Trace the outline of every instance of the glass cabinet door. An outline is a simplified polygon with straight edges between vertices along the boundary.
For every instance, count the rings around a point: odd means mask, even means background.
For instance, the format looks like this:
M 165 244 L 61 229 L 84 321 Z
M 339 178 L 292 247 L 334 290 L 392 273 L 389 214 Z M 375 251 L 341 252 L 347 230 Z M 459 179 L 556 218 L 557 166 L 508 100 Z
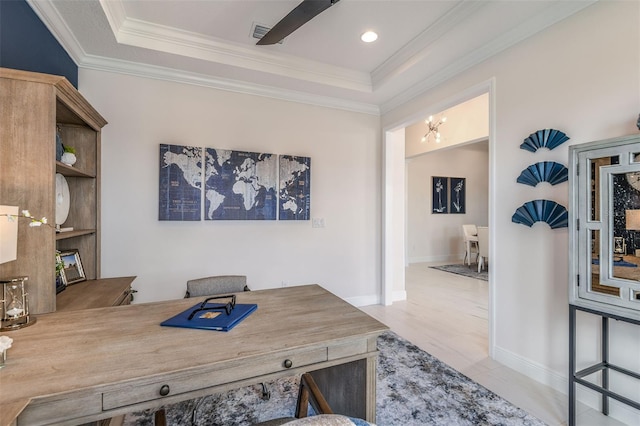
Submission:
M 631 136 L 570 147 L 570 268 L 570 303 L 605 311 L 631 318 L 640 319 L 640 136 Z

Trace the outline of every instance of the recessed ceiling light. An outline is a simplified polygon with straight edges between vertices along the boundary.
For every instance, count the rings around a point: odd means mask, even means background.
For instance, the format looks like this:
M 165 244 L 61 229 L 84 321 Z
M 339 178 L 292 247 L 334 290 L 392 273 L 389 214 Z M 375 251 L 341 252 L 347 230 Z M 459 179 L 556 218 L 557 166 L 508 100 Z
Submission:
M 361 35 L 361 41 L 369 43 L 374 41 L 378 39 L 378 34 L 372 31 L 367 31 Z

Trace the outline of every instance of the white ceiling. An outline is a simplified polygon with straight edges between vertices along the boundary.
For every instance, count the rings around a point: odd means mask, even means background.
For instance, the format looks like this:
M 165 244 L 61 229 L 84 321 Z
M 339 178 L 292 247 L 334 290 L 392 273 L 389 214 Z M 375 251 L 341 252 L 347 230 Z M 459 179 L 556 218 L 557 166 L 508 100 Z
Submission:
M 271 27 L 298 4 L 298 0 L 26 0 L 80 67 L 133 74 L 358 111 L 375 114 L 383 113 L 476 64 L 592 4 L 594 0 L 342 0 L 304 25 L 285 39 L 284 43 L 271 46 L 256 46 L 250 32 L 254 23 Z M 369 45 L 360 41 L 359 35 L 370 28 L 379 34 L 379 40 Z

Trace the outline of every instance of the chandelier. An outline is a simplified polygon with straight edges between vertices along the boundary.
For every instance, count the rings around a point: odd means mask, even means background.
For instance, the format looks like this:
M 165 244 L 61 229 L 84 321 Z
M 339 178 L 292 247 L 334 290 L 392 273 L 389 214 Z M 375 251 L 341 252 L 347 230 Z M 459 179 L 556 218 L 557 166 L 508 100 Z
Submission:
M 440 140 L 441 136 L 439 132 L 439 127 L 446 122 L 447 118 L 442 116 L 438 122 L 433 122 L 433 116 L 429 116 L 425 122 L 428 126 L 428 130 L 422 138 L 421 141 L 424 142 L 428 141 L 429 137 L 433 137 L 436 143 L 440 143 L 441 139 Z

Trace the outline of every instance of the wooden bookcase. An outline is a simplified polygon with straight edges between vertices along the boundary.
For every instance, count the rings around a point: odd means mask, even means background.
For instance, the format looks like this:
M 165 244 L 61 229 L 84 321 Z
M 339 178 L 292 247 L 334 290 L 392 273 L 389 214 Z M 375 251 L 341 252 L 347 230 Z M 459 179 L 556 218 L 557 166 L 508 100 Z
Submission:
M 55 173 L 65 175 L 70 190 L 70 211 L 64 227 L 74 227 L 72 232 L 58 233 L 51 226 L 29 227 L 29 220 L 19 220 L 17 260 L 0 265 L 0 277 L 28 276 L 27 287 L 32 315 L 56 311 L 55 270 L 55 250 L 78 249 L 87 280 L 100 279 L 100 159 L 101 129 L 108 123 L 64 77 L 0 68 L 0 204 L 19 206 L 20 210 L 27 209 L 37 218 L 46 217 L 52 225 L 55 221 Z M 56 161 L 55 153 L 56 125 L 65 145 L 76 148 L 77 162 L 71 167 Z

